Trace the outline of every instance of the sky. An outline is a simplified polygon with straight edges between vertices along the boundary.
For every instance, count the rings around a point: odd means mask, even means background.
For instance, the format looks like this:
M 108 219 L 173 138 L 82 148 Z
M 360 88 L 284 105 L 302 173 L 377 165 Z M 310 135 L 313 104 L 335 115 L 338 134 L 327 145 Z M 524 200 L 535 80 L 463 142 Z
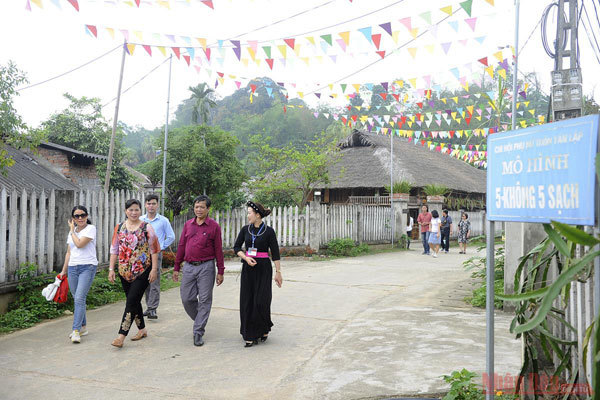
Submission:
M 106 119 L 113 119 L 124 41 L 126 37 L 133 54 L 126 55 L 119 120 L 131 126 L 158 127 L 164 124 L 167 112 L 167 93 L 170 47 L 180 47 L 180 59 L 173 55 L 169 114 L 171 119 L 178 104 L 190 96 L 189 87 L 206 81 L 222 97 L 247 84 L 250 77 L 267 76 L 284 84 L 290 98 L 301 97 L 312 107 L 327 104 L 342 106 L 356 84 L 414 80 L 420 89 L 431 83 L 457 88 L 461 78 L 471 81 L 483 73 L 484 66 L 477 60 L 501 51 L 504 58 L 509 58 L 514 44 L 515 0 L 473 0 L 470 17 L 460 6 L 461 0 L 212 0 L 214 10 L 197 0 L 142 0 L 138 9 L 134 0 L 78 0 L 79 12 L 66 0 L 0 0 L 0 10 L 3 22 L 0 26 L 0 65 L 12 60 L 26 74 L 30 84 L 36 84 L 66 72 L 99 57 L 96 61 L 52 81 L 20 90 L 15 102 L 17 110 L 29 126 L 34 127 L 68 105 L 63 93 L 100 98 Z M 519 69 L 524 72 L 537 72 L 547 94 L 550 90 L 550 74 L 554 61 L 544 52 L 538 23 L 549 0 L 520 0 Z M 600 66 L 584 30 L 580 28 L 579 37 L 584 93 L 600 98 Z M 591 0 L 584 0 L 592 28 L 600 42 L 600 26 Z M 555 35 L 555 13 L 550 13 L 548 33 L 550 43 Z M 270 46 L 273 68 L 269 68 L 265 48 Z M 211 52 L 209 61 L 203 48 L 203 39 Z M 331 33 L 332 45 L 320 37 Z M 233 51 L 239 39 L 239 59 Z M 190 55 L 190 66 L 183 58 Z M 142 45 L 152 52 L 151 57 Z

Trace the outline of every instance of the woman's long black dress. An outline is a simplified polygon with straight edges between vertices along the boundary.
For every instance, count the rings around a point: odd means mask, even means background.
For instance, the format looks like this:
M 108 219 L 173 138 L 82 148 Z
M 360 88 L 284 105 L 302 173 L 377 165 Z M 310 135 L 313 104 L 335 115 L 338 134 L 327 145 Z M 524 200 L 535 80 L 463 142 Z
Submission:
M 253 341 L 270 332 L 272 325 L 270 310 L 272 295 L 272 278 L 273 272 L 271 258 L 254 258 L 258 264 L 250 267 L 244 260 L 242 265 L 240 296 L 240 315 L 241 323 L 240 332 L 245 341 Z M 272 260 L 276 261 L 280 259 L 279 249 L 275 232 L 271 227 L 266 226 L 263 233 L 254 239 L 254 246 L 258 252 L 266 252 L 270 251 Z M 252 237 L 250 230 L 255 236 L 260 230 L 253 225 L 245 225 L 239 233 L 234 246 L 234 252 L 245 251 L 252 247 Z

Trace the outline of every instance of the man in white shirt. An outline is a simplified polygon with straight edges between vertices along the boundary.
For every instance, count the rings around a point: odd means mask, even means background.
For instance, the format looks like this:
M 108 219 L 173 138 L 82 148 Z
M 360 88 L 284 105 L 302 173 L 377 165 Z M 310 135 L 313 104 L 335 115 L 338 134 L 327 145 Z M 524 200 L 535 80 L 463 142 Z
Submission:
M 158 195 L 152 193 L 147 196 L 145 202 L 146 214 L 140 216 L 142 220 L 151 224 L 155 231 L 159 241 L 161 249 L 158 259 L 158 278 L 147 287 L 145 294 L 147 308 L 143 315 L 150 319 L 157 319 L 157 310 L 160 299 L 160 274 L 162 266 L 162 252 L 172 244 L 175 238 L 174 232 L 168 219 L 157 213 L 158 209 L 159 199 Z

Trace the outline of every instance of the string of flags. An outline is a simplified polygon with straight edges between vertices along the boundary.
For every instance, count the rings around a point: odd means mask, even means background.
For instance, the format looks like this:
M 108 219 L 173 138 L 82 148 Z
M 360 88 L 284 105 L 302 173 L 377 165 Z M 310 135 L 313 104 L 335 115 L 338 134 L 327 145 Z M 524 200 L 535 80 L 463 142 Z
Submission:
M 183 5 L 188 7 L 194 4 L 202 4 L 214 10 L 214 5 L 213 0 L 86 0 L 26 0 L 25 10 L 32 11 L 32 4 L 41 9 L 44 9 L 44 5 L 50 3 L 62 11 L 64 5 L 70 4 L 78 13 L 80 10 L 80 3 L 100 3 L 104 5 L 114 6 L 123 5 L 133 8 L 152 7 L 160 7 L 171 10 L 175 6 Z

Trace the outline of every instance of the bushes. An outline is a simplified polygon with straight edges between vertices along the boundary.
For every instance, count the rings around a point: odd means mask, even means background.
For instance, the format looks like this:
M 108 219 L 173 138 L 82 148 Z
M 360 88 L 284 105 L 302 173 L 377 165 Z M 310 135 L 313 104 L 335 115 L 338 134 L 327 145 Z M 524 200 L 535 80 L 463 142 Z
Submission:
M 349 256 L 354 257 L 369 252 L 369 247 L 365 244 L 361 244 L 357 246 L 352 239 L 348 238 L 344 238 L 342 239 L 334 239 L 328 242 L 327 247 L 327 254 L 333 256 Z
M 476 256 L 470 258 L 463 263 L 464 268 L 468 271 L 471 271 L 471 277 L 480 280 L 480 285 L 473 290 L 473 294 L 469 297 L 465 297 L 465 301 L 476 307 L 480 307 L 484 308 L 486 304 L 486 257 L 480 257 Z M 498 247 L 495 252 L 494 290 L 495 294 L 504 294 L 504 247 Z M 495 308 L 501 309 L 503 306 L 503 301 L 497 298 L 494 299 Z
M 56 273 L 36 276 L 37 266 L 32 264 L 24 264 L 16 271 L 19 282 L 17 286 L 17 299 L 9 305 L 9 311 L 5 314 L 0 316 L 0 332 L 9 332 L 30 327 L 45 319 L 51 319 L 61 316 L 67 311 L 74 312 L 73 295 L 69 294 L 67 302 L 62 304 L 47 301 L 41 294 L 42 288 L 55 280 Z M 88 310 L 93 308 L 125 299 L 124 293 L 119 278 L 112 285 L 108 280 L 108 269 L 98 270 L 88 294 L 86 302 Z M 179 284 L 172 282 L 170 273 L 161 273 L 161 290 L 167 290 Z

